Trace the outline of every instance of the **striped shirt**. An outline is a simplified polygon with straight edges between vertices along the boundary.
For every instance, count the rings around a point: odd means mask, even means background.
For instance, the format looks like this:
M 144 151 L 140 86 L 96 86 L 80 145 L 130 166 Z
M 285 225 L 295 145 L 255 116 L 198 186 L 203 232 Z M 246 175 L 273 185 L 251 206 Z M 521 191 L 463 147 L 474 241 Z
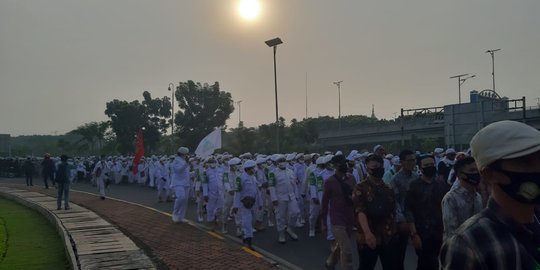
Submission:
M 441 269 L 450 269 L 469 270 L 467 269 L 490 270 L 523 269 L 540 269 L 540 253 L 537 248 L 540 247 L 540 225 L 536 219 L 536 223 L 524 225 L 519 224 L 503 214 L 499 205 L 493 199 L 489 199 L 487 208 L 478 214 L 469 219 L 457 230 L 455 235 L 447 240 L 442 247 L 440 254 L 440 261 Z

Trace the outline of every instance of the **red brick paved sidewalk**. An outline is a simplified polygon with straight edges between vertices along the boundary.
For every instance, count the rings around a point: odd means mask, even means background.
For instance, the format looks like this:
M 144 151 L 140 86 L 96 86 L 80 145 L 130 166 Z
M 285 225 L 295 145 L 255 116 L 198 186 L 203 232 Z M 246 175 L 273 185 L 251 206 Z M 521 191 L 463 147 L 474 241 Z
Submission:
M 278 269 L 266 260 L 247 253 L 237 244 L 231 241 L 218 239 L 205 232 L 187 224 L 173 224 L 170 217 L 147 208 L 111 199 L 101 200 L 96 196 L 74 191 L 70 191 L 70 201 L 93 211 L 117 226 L 137 242 L 141 242 L 149 248 L 152 254 L 148 254 L 157 264 L 159 268 L 183 269 Z M 12 185 L 18 188 L 25 188 L 33 191 L 55 196 L 55 189 L 44 190 L 40 187 L 29 187 L 18 185 Z

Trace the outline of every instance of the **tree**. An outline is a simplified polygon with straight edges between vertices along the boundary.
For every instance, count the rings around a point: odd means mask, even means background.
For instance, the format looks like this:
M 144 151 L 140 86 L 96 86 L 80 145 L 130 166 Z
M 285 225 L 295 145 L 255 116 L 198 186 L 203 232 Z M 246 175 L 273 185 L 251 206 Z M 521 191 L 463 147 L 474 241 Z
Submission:
M 106 133 L 109 127 L 109 122 L 92 122 L 82 125 L 71 131 L 67 134 L 81 135 L 81 139 L 75 143 L 79 148 L 80 151 L 85 149 L 90 153 L 95 154 L 101 150 L 105 139 Z
M 198 142 L 217 127 L 224 127 L 226 121 L 234 110 L 233 100 L 231 94 L 220 90 L 218 81 L 212 85 L 197 83 L 191 81 L 181 82 L 179 86 L 175 91 L 175 98 L 178 102 L 180 110 L 175 116 L 175 127 L 178 135 L 181 139 L 183 144 L 193 149 L 197 146 Z
M 116 99 L 106 103 L 106 107 L 105 114 L 111 119 L 110 124 L 113 131 L 115 133 L 118 144 L 118 152 L 124 154 L 134 152 L 134 142 L 139 128 L 143 128 L 143 134 L 146 153 L 151 153 L 153 149 L 157 144 L 161 136 L 161 132 L 165 132 L 168 126 L 167 120 L 171 115 L 171 103 L 168 97 L 152 99 L 150 93 L 146 91 L 142 93 L 144 99 L 141 103 L 137 100 L 129 102 L 125 101 L 121 101 Z
M 227 135 L 224 139 L 225 143 L 225 149 L 231 153 L 235 154 L 239 154 L 247 152 L 255 152 L 260 151 L 256 140 L 258 136 L 257 135 L 255 128 L 248 128 L 244 127 L 243 122 L 240 122 L 238 128 L 233 128 Z

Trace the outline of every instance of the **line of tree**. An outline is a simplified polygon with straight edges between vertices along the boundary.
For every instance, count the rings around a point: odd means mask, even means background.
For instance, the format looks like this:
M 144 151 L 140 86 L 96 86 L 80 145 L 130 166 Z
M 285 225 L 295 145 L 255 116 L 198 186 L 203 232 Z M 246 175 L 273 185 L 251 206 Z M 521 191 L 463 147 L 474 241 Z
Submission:
M 241 121 L 237 127 L 227 130 L 226 122 L 234 111 L 234 102 L 230 93 L 221 90 L 218 82 L 211 84 L 190 81 L 180 82 L 174 91 L 175 103 L 174 134 L 170 135 L 172 103 L 170 97 L 153 98 L 150 92 L 143 91 L 141 100 L 128 101 L 115 99 L 106 103 L 104 113 L 110 119 L 102 122 L 92 122 L 81 125 L 58 139 L 55 145 L 48 143 L 52 155 L 58 152 L 84 156 L 105 154 L 110 155 L 129 155 L 134 153 L 137 133 L 140 127 L 143 131 L 145 153 L 150 154 L 172 153 L 180 145 L 185 145 L 194 150 L 201 139 L 216 128 L 223 129 L 223 151 L 236 154 L 248 152 L 256 153 L 272 153 L 276 151 L 276 124 L 279 134 L 281 152 L 320 152 L 326 150 L 318 142 L 319 133 L 324 130 L 331 130 L 355 128 L 362 125 L 374 125 L 392 122 L 361 115 L 345 116 L 340 119 L 327 116 L 299 120 L 293 118 L 288 126 L 284 118 L 280 118 L 278 123 L 263 124 L 257 127 L 245 127 Z M 396 141 L 385 146 L 394 153 L 404 147 L 415 149 L 428 149 L 445 142 L 439 140 L 414 138 L 403 145 Z M 346 151 L 352 149 L 371 149 L 369 145 L 344 146 L 341 150 Z M 30 150 L 21 148 L 17 153 L 21 154 Z

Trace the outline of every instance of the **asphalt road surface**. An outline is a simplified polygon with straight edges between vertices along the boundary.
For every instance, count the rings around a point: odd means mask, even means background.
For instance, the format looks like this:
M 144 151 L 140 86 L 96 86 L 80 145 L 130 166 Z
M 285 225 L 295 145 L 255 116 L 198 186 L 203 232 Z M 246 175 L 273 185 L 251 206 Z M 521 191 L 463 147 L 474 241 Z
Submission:
M 287 235 L 287 244 L 278 244 L 278 234 L 275 227 L 270 228 L 268 227 L 263 231 L 255 233 L 253 241 L 254 245 L 303 269 L 325 269 L 324 264 L 330 252 L 330 246 L 325 236 L 319 233 L 313 238 L 308 237 L 308 227 L 307 223 L 303 228 L 294 228 L 299 238 L 299 241 L 292 241 Z M 157 191 L 148 187 L 139 186 L 135 184 L 121 184 L 117 185 L 111 185 L 106 192 L 106 196 L 136 203 L 160 210 L 168 213 L 172 213 L 173 203 L 158 203 L 157 196 Z M 417 257 L 413 248 L 409 246 L 405 260 L 405 269 L 416 269 L 416 263 Z M 97 188 L 88 183 L 74 183 L 71 188 L 73 190 L 78 190 L 97 194 Z M 196 204 L 190 200 L 187 214 L 187 218 L 193 221 L 197 221 L 196 214 Z M 25 184 L 24 179 L 8 179 L 2 178 L 0 181 L 7 183 L 16 183 Z M 354 269 L 356 269 L 358 264 L 358 258 L 356 247 L 353 246 Z M 228 230 L 230 235 L 235 236 L 234 221 L 228 223 Z M 35 186 L 43 186 L 43 180 L 35 177 L 33 182 Z M 379 261 L 375 269 L 382 269 Z

